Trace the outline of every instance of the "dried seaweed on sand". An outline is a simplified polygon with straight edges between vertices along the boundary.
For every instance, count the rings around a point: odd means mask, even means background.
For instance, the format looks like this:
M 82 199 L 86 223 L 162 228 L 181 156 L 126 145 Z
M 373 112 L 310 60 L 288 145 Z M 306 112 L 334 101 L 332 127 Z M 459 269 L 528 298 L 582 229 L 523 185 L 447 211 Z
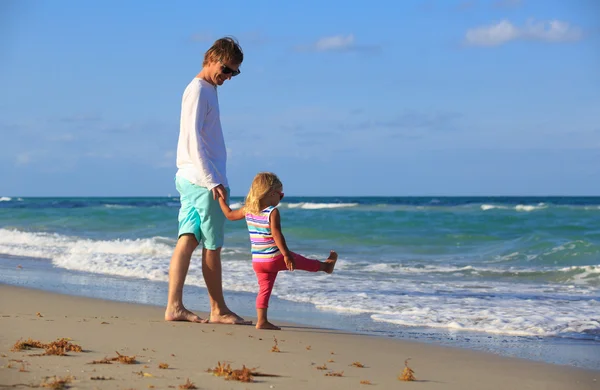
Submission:
M 275 343 L 271 350 L 271 352 L 280 352 L 280 349 L 278 347 L 278 342 L 276 338 L 275 337 L 274 335 L 274 343 Z
M 19 340 L 14 344 L 11 350 L 14 352 L 32 349 L 33 348 L 42 349 L 46 350 L 44 354 L 35 354 L 30 356 L 36 356 L 51 355 L 64 356 L 68 354 L 65 352 L 83 352 L 81 346 L 72 343 L 66 338 L 57 339 L 57 340 L 50 343 L 45 343 L 30 338 L 24 341 Z
M 52 377 L 47 377 L 40 385 L 40 387 L 45 387 L 53 389 L 64 389 L 69 387 L 68 385 L 71 383 L 74 378 L 71 376 L 63 377 L 59 377 L 56 376 Z
M 112 364 L 113 361 L 117 361 L 123 364 L 135 364 L 139 363 L 135 360 L 136 356 L 131 356 L 121 355 L 118 351 L 114 351 L 118 354 L 116 355 L 118 356 L 110 358 L 106 357 L 104 359 L 98 360 L 93 361 L 87 364 Z
M 186 381 L 184 384 L 179 385 L 179 389 L 197 389 L 197 388 L 193 382 L 192 383 L 188 377 Z
M 408 366 L 408 360 L 410 360 L 410 358 L 409 358 L 405 360 L 405 367 L 401 374 L 398 377 L 399 380 L 404 381 L 415 381 L 416 379 L 414 375 L 414 370 L 413 370 L 409 367 Z
M 254 382 L 254 377 L 278 377 L 279 375 L 261 373 L 248 368 L 244 364 L 241 369 L 232 369 L 230 364 L 223 364 L 219 361 L 216 367 L 206 371 L 214 374 L 212 375 L 224 377 L 227 380 L 234 380 L 244 382 Z

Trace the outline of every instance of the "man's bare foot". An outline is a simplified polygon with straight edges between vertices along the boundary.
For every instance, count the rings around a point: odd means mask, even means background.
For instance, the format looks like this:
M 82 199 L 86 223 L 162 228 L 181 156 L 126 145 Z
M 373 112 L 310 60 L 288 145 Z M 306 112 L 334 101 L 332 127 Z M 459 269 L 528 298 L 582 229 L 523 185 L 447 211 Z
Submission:
M 232 312 L 227 312 L 219 314 L 212 314 L 212 312 L 208 321 L 210 323 L 230 324 L 241 325 L 251 325 L 252 321 L 248 320 L 244 320 L 243 318 Z
M 192 312 L 184 308 L 174 309 L 167 307 L 165 314 L 165 321 L 183 321 L 199 323 L 206 323 L 209 321 L 201 318 Z
M 330 256 L 323 262 L 327 265 L 326 266 L 324 271 L 329 274 L 333 273 L 337 259 L 338 259 L 338 255 L 335 251 L 331 250 L 330 252 Z
M 257 329 L 276 330 L 281 330 L 281 328 L 267 321 L 259 323 L 257 321 L 256 328 Z

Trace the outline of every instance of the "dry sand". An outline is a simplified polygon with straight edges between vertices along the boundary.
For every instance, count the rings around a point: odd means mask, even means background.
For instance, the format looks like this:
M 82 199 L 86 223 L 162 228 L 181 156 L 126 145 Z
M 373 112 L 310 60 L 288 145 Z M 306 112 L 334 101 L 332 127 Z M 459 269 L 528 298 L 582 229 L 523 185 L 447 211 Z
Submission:
M 189 379 L 199 389 L 491 389 L 600 389 L 600 372 L 542 363 L 472 351 L 380 337 L 374 337 L 288 324 L 280 331 L 260 331 L 251 326 L 175 323 L 163 322 L 163 309 L 158 307 L 82 298 L 4 285 L 0 285 L 0 388 L 38 386 L 48 377 L 72 377 L 71 388 L 125 389 L 178 388 Z M 44 352 L 43 348 L 15 352 L 10 350 L 18 340 L 30 338 L 48 343 L 64 337 L 83 347 L 84 352 L 68 352 L 68 356 L 32 356 Z M 234 368 L 248 367 L 262 373 L 280 375 L 276 377 L 255 377 L 252 383 L 229 381 L 206 371 L 216 366 L 218 362 L 227 362 Z M 117 356 L 117 352 L 123 355 L 135 356 L 137 364 L 88 364 L 93 361 Z M 397 379 L 407 358 L 411 358 L 409 365 L 415 372 L 417 382 L 402 382 Z M 275 336 L 280 352 L 272 352 Z M 342 377 L 326 376 L 327 373 L 342 373 Z M 360 362 L 364 368 L 352 366 L 353 362 Z M 161 363 L 169 364 L 167 369 L 158 368 Z M 370 385 L 360 383 L 368 380 Z

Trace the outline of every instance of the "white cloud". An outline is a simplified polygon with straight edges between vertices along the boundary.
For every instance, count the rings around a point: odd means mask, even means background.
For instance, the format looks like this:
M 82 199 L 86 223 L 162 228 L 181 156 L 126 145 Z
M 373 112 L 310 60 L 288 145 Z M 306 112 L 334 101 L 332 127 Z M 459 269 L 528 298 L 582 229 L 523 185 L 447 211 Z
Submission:
M 355 42 L 355 37 L 352 33 L 347 35 L 339 35 L 324 37 L 309 45 L 301 46 L 297 47 L 298 50 L 303 51 L 316 51 L 320 52 L 337 51 L 354 51 L 377 50 L 380 48 L 376 45 L 360 45 Z
M 32 162 L 32 160 L 31 153 L 27 152 L 23 152 L 25 153 L 19 153 L 16 157 L 16 165 L 19 166 L 27 165 Z
M 465 44 L 473 46 L 498 46 L 514 40 L 532 40 L 556 43 L 561 42 L 577 41 L 581 39 L 583 35 L 582 30 L 578 27 L 569 25 L 569 23 L 557 20 L 543 21 L 536 21 L 531 19 L 522 27 L 514 26 L 509 20 L 503 20 L 495 24 L 473 28 L 468 30 L 465 37 Z
M 322 38 L 315 42 L 314 48 L 319 51 L 342 50 L 350 48 L 355 44 L 355 38 L 353 34 L 350 34 L 346 36 L 340 35 Z

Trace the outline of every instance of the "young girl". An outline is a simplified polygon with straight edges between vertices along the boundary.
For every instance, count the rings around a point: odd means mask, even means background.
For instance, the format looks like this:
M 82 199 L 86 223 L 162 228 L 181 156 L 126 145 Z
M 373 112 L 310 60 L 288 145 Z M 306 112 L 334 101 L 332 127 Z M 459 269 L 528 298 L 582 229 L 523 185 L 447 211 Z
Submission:
M 277 176 L 272 173 L 264 172 L 256 175 L 253 181 L 243 207 L 232 211 L 223 198 L 219 197 L 220 207 L 228 220 L 240 220 L 245 218 L 250 235 L 253 268 L 258 278 L 259 290 L 256 300 L 257 315 L 258 320 L 255 328 L 260 329 L 280 330 L 280 328 L 269 322 L 267 318 L 268 303 L 278 271 L 299 269 L 311 272 L 323 271 L 330 274 L 333 272 L 338 255 L 332 250 L 329 257 L 323 262 L 316 260 L 308 259 L 289 250 L 281 230 L 279 211 L 276 207 L 284 197 L 283 185 Z

